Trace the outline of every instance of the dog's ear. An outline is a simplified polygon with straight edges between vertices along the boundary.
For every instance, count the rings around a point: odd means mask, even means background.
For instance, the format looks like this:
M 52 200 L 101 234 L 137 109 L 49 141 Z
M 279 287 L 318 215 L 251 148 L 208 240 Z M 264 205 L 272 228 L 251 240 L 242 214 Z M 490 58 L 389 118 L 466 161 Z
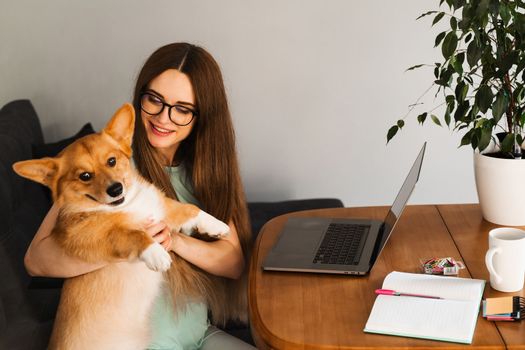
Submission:
M 17 162 L 13 164 L 13 169 L 17 174 L 21 176 L 42 184 L 46 186 L 51 188 L 59 169 L 59 163 L 57 159 L 53 158 L 47 158 L 31 160 Z
M 132 105 L 128 103 L 119 108 L 103 130 L 102 132 L 107 134 L 110 136 L 120 144 L 124 152 L 130 157 L 132 152 L 131 147 L 135 121 L 135 114 L 134 109 Z

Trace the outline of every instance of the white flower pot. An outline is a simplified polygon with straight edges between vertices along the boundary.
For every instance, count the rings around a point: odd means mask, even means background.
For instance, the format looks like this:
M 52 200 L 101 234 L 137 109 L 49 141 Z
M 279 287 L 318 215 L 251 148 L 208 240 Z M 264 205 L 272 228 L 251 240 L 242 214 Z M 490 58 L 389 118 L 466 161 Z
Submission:
M 488 221 L 501 225 L 510 226 L 525 226 L 525 159 L 518 160 L 510 159 L 502 159 L 485 156 L 476 151 L 474 154 L 474 166 L 476 186 L 483 217 Z

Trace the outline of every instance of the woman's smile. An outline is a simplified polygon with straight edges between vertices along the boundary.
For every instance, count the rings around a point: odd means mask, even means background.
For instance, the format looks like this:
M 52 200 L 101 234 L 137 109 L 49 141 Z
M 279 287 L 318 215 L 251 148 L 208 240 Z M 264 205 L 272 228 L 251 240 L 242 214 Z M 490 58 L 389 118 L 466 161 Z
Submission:
M 181 142 L 185 140 L 191 133 L 195 121 L 193 119 L 188 125 L 182 126 L 177 126 L 170 118 L 170 112 L 169 108 L 163 108 L 158 115 L 147 114 L 142 108 L 141 116 L 149 143 L 161 154 L 168 164 L 172 163 L 176 152 Z M 152 91 L 156 97 L 157 96 L 171 105 L 179 104 L 195 106 L 195 98 L 192 86 L 188 76 L 175 69 L 168 69 L 153 79 L 148 86 L 148 91 Z M 171 113 L 176 113 L 176 110 L 172 110 Z
M 152 133 L 157 136 L 163 137 L 168 136 L 176 132 L 175 130 L 166 129 L 161 127 L 154 124 L 150 121 L 149 124 L 151 128 Z

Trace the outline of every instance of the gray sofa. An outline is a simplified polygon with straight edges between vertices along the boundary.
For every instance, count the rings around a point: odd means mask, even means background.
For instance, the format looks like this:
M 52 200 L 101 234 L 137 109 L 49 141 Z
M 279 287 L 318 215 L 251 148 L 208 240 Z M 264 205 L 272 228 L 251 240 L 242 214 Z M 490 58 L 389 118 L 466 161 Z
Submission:
M 42 186 L 24 179 L 16 175 L 11 167 L 14 162 L 38 157 L 55 155 L 60 150 L 75 139 L 93 131 L 88 124 L 72 137 L 53 143 L 45 144 L 38 117 L 29 100 L 18 100 L 6 104 L 0 111 L 0 293 L 0 349 L 45 349 L 51 330 L 60 294 L 61 280 L 44 278 L 31 278 L 24 269 L 23 258 L 29 244 L 51 204 L 48 190 Z M 337 199 L 307 199 L 281 202 L 249 203 L 250 214 L 254 238 L 263 224 L 274 216 L 293 211 L 319 208 L 342 207 L 342 202 Z M 245 325 L 231 325 L 225 330 L 251 343 L 249 328 Z

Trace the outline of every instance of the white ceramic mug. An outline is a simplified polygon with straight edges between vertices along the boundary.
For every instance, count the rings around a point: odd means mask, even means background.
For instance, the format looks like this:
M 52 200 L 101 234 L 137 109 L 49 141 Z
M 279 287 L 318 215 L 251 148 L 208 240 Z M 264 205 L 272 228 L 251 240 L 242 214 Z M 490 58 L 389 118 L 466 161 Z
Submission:
M 499 228 L 489 231 L 489 248 L 485 257 L 485 262 L 490 275 L 490 284 L 493 289 L 504 292 L 515 292 L 520 290 L 524 287 L 525 269 L 525 231 L 517 228 Z

